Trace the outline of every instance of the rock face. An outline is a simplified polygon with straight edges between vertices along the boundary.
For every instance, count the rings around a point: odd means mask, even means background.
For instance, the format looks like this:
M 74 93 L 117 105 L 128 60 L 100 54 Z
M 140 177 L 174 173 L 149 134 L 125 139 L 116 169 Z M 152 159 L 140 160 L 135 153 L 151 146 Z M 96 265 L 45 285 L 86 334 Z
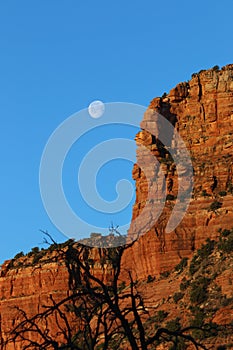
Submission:
M 156 210 L 153 198 L 149 198 L 148 194 L 159 180 L 158 176 L 158 164 L 148 158 L 145 151 L 139 149 L 137 155 L 139 165 L 134 165 L 133 176 L 136 182 L 136 200 L 133 210 L 132 223 L 128 235 L 140 234 L 140 237 L 131 249 L 130 254 L 126 252 L 123 265 L 129 269 L 133 270 L 139 279 L 151 275 L 156 275 L 170 269 L 176 265 L 182 257 L 188 256 L 204 242 L 207 237 L 214 238 L 218 235 L 218 228 L 233 228 L 233 210 L 232 206 L 233 196 L 233 107 L 233 65 L 228 65 L 220 70 L 216 67 L 193 75 L 189 82 L 179 84 L 164 97 L 152 100 L 141 124 L 142 129 L 136 137 L 136 141 L 139 147 L 143 145 L 159 160 L 166 179 L 167 199 L 164 209 L 157 222 L 151 223 L 151 213 Z M 147 131 L 152 125 L 156 125 L 157 113 L 163 116 L 172 123 L 182 138 L 189 152 L 194 171 L 194 189 L 190 205 L 181 223 L 171 233 L 165 233 L 165 228 L 174 208 L 179 184 L 177 172 L 177 165 L 169 155 L 169 149 L 161 145 L 158 132 L 158 138 Z M 147 211 L 140 219 L 144 207 Z
M 6 339 L 7 332 L 10 332 L 20 319 L 19 313 L 17 308 L 21 308 L 27 313 L 28 317 L 32 316 L 36 313 L 42 312 L 43 308 L 42 305 L 48 305 L 52 302 L 49 300 L 51 294 L 57 300 L 67 297 L 69 288 L 68 281 L 69 281 L 68 274 L 65 264 L 63 264 L 56 262 L 44 265 L 42 269 L 40 266 L 30 266 L 7 270 L 7 264 L 1 269 L 0 290 L 1 299 L 0 303 L 1 325 L 1 338 Z M 21 344 L 10 345 L 6 349 L 22 349 Z
M 34 315 L 45 311 L 45 306 L 49 306 L 53 305 L 53 301 L 58 302 L 68 297 L 72 294 L 75 287 L 73 284 L 73 277 L 74 272 L 77 280 L 78 273 L 72 265 L 72 259 L 67 259 L 68 246 L 61 248 L 59 244 L 58 250 L 46 250 L 43 256 L 41 251 L 22 257 L 6 261 L 3 265 L 0 271 L 0 341 L 7 338 L 9 333 L 14 327 L 25 319 L 24 315 L 21 311 L 23 310 L 28 318 L 33 317 Z M 108 262 L 100 250 L 91 247 L 85 259 L 87 259 L 93 274 L 105 283 L 110 280 L 113 267 Z M 57 321 L 53 314 L 48 320 L 47 328 L 53 337 L 58 340 L 58 323 L 62 328 L 62 320 Z M 22 342 L 16 342 L 15 344 L 11 343 L 6 346 L 6 350 L 22 350 Z M 67 316 L 72 327 L 78 331 L 79 327 L 75 318 L 74 325 L 72 315 L 68 313 Z M 29 339 L 38 340 L 38 334 L 31 332 Z M 76 248 L 76 243 L 70 247 Z M 76 251 L 71 248 L 72 252 Z M 83 253 L 83 260 L 85 256 Z
M 183 257 L 190 257 L 196 249 L 200 247 L 207 237 L 215 239 L 219 234 L 219 229 L 231 229 L 233 225 L 233 137 L 233 65 L 229 65 L 219 70 L 215 68 L 195 74 L 189 82 L 179 84 L 166 96 L 162 98 L 155 98 L 151 103 L 141 124 L 142 129 L 136 137 L 136 141 L 139 147 L 137 155 L 139 164 L 134 166 L 133 177 L 136 182 L 136 201 L 133 209 L 132 222 L 129 232 L 129 237 L 140 236 L 132 247 L 125 252 L 122 263 L 122 279 L 126 270 L 131 270 L 139 281 L 147 279 L 148 275 L 157 276 L 166 271 L 172 270 Z M 67 297 L 70 292 L 68 267 L 63 259 L 56 259 L 51 263 L 38 263 L 26 266 L 22 257 L 22 264 L 13 268 L 9 267 L 9 261 L 1 268 L 0 287 L 0 337 L 4 338 L 7 332 L 16 324 L 18 315 L 14 306 L 21 307 L 30 315 L 39 312 L 44 304 L 49 304 L 50 294 L 57 300 Z M 147 131 L 148 123 L 156 128 L 156 118 L 157 112 L 169 120 L 182 138 L 189 152 L 194 171 L 194 189 L 189 207 L 181 223 L 170 233 L 165 232 L 167 223 L 173 212 L 179 187 L 178 165 L 169 154 L 169 147 L 164 147 L 159 138 L 159 129 L 156 136 Z M 111 267 L 106 264 L 101 264 L 98 248 L 92 252 L 91 257 L 96 275 L 101 276 L 106 280 L 111 276 Z M 152 214 L 159 202 L 153 196 L 159 187 L 167 190 L 167 199 L 159 219 L 155 221 Z M 162 299 L 164 295 L 164 287 L 157 285 L 156 290 L 156 302 Z M 7 348 L 7 350 L 16 350 L 22 348 L 20 344 Z M 191 173 L 184 174 L 183 183 L 188 182 Z M 161 167 L 163 176 L 159 178 L 158 171 Z M 181 281 L 177 281 L 173 286 L 174 291 Z M 224 293 L 231 294 L 229 287 Z M 167 284 L 167 295 L 171 284 Z M 140 150 L 141 145 L 145 146 L 144 150 Z M 157 165 L 154 156 L 158 160 Z M 215 318 L 221 318 L 219 314 Z

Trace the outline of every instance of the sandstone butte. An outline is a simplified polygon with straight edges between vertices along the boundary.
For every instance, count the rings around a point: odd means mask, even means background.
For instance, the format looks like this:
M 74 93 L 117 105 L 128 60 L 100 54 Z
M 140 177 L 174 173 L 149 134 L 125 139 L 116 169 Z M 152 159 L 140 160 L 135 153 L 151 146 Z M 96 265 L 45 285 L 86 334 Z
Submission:
M 136 163 L 133 170 L 133 177 L 136 182 L 136 201 L 133 208 L 132 221 L 129 231 L 129 237 L 133 237 L 138 232 L 140 236 L 132 247 L 125 252 L 122 261 L 122 279 L 126 278 L 123 271 L 131 270 L 138 281 L 145 281 L 149 275 L 157 277 L 155 282 L 146 285 L 144 292 L 149 303 L 156 304 L 163 309 L 169 309 L 175 316 L 181 312 L 175 303 L 170 302 L 172 293 L 179 291 L 179 286 L 182 276 L 171 274 L 169 279 L 160 279 L 161 274 L 171 270 L 185 257 L 191 258 L 196 250 L 205 242 L 207 238 L 217 239 L 219 235 L 219 229 L 232 229 L 233 223 L 233 68 L 232 64 L 224 67 L 220 70 L 216 67 L 193 74 L 189 82 L 180 83 L 165 96 L 156 98 L 152 100 L 141 123 L 141 130 L 136 136 L 136 142 L 139 148 L 137 155 L 140 168 Z M 7 331 L 11 329 L 17 321 L 18 316 L 14 306 L 21 306 L 29 316 L 39 312 L 44 304 L 49 303 L 49 294 L 58 300 L 69 295 L 69 274 L 66 264 L 61 260 L 39 262 L 35 264 L 30 264 L 31 258 L 25 257 L 19 259 L 23 263 L 14 269 L 10 260 L 5 262 L 1 268 L 0 287 L 0 338 L 4 338 Z M 187 211 L 181 223 L 170 233 L 165 233 L 165 228 L 173 210 L 178 192 L 178 185 L 177 166 L 155 136 L 146 131 L 149 125 L 155 123 L 155 113 L 159 113 L 169 120 L 182 137 L 189 151 L 194 171 L 194 185 L 191 201 Z M 148 193 L 155 185 L 155 178 L 158 170 L 148 157 L 144 151 L 140 151 L 140 145 L 144 145 L 159 160 L 165 176 L 168 195 L 165 206 L 157 222 L 152 222 L 151 214 L 154 209 L 154 202 L 152 197 L 148 202 Z M 98 250 L 93 248 L 91 254 L 95 262 L 93 267 L 95 274 L 106 279 L 111 275 L 111 267 L 107 265 L 101 266 Z M 218 279 L 218 283 L 228 297 L 233 297 L 231 282 L 230 271 L 225 271 Z M 220 324 L 226 318 L 233 318 L 232 309 L 225 307 L 217 312 L 214 317 Z M 212 202 L 221 202 L 220 208 L 211 210 Z M 146 212 L 140 218 L 140 213 L 147 204 Z M 19 344 L 8 348 L 10 349 L 21 349 Z M 145 173 L 150 175 L 148 180 Z M 184 177 L 184 182 L 189 179 Z

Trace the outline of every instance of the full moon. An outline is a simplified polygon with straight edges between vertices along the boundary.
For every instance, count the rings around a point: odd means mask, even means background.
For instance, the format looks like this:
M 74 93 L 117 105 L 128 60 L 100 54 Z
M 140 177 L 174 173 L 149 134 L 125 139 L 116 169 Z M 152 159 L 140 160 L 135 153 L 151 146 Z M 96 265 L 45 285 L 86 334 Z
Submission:
M 97 118 L 101 117 L 104 113 L 105 109 L 105 106 L 103 102 L 98 100 L 91 102 L 88 108 L 88 111 L 91 117 L 93 118 Z

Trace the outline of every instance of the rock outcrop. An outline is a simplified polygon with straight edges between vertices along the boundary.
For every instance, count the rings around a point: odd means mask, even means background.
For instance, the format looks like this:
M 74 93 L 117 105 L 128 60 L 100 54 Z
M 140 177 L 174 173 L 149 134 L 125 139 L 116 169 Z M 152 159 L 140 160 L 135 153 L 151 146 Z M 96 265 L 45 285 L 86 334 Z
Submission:
M 0 339 L 7 339 L 13 328 L 26 319 L 45 311 L 47 307 L 69 297 L 73 292 L 75 288 L 74 281 L 78 284 L 79 276 L 79 272 L 73 260 L 73 254 L 77 254 L 83 247 L 69 239 L 66 243 L 51 245 L 49 249 L 40 251 L 35 248 L 29 254 L 6 261 L 1 268 L 0 273 Z M 87 261 L 92 273 L 106 284 L 111 278 L 113 267 L 104 254 L 104 249 L 100 250 L 95 248 L 91 248 L 87 249 L 84 247 L 81 257 L 82 261 Z M 48 322 L 47 327 L 52 336 L 58 340 L 59 327 L 65 326 L 61 317 L 58 321 L 53 314 L 47 318 Z M 7 344 L 6 350 L 21 350 L 23 342 L 19 342 Z M 69 311 L 66 315 L 73 329 L 79 330 L 79 325 L 76 318 L 73 325 L 73 316 Z M 29 339 L 38 340 L 38 333 L 31 331 Z M 64 340 L 62 332 L 60 332 L 61 340 Z M 82 277 L 80 275 L 80 283 Z
M 233 224 L 233 136 L 233 65 L 227 65 L 220 70 L 216 67 L 193 75 L 189 82 L 179 84 L 166 96 L 152 100 L 141 124 L 142 129 L 136 137 L 136 144 L 145 146 L 159 160 L 166 178 L 167 200 L 163 211 L 157 222 L 151 225 L 151 214 L 155 209 L 153 200 L 148 199 L 148 193 L 154 184 L 153 178 L 156 166 L 147 161 L 147 157 L 143 157 L 143 152 L 138 152 L 138 158 L 144 171 L 136 164 L 133 171 L 133 176 L 136 182 L 136 200 L 133 210 L 133 219 L 128 235 L 140 234 L 140 237 L 132 248 L 130 253 L 126 252 L 123 265 L 136 273 L 138 278 L 144 278 L 149 275 L 157 275 L 172 268 L 185 256 L 191 256 L 194 250 L 200 247 L 207 237 L 214 238 L 219 235 L 218 230 L 222 228 L 232 228 Z M 172 233 L 165 233 L 165 228 L 175 206 L 178 187 L 177 165 L 169 155 L 169 150 L 162 146 L 159 140 L 147 131 L 149 123 L 155 124 L 157 112 L 171 122 L 179 133 L 189 151 L 194 171 L 194 188 L 190 205 L 182 221 Z M 146 205 L 147 211 L 142 220 L 134 221 L 141 213 Z M 145 172 L 149 174 L 149 178 L 145 177 Z

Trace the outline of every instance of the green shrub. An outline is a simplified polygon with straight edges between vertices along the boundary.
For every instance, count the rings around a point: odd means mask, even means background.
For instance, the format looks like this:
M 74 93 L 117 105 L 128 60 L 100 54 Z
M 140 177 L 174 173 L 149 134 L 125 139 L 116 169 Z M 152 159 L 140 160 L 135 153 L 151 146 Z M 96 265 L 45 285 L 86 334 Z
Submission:
M 229 253 L 233 251 L 233 235 L 231 234 L 226 238 L 228 239 L 221 239 L 220 237 L 220 240 L 218 244 L 218 249 L 222 251 L 224 253 Z
M 227 186 L 227 191 L 231 193 L 232 195 L 233 193 L 233 184 L 232 183 L 228 183 Z
M 199 304 L 205 301 L 207 298 L 208 293 L 207 290 L 210 280 L 209 278 L 203 277 L 198 278 L 198 279 L 191 283 L 190 298 L 191 303 Z
M 24 256 L 24 253 L 22 251 L 20 252 L 19 253 L 15 255 L 14 259 L 16 259 L 20 258 Z
M 175 332 L 181 330 L 180 318 L 178 317 L 177 317 L 173 320 L 171 320 L 166 323 L 166 328 L 170 331 Z
M 200 329 L 196 329 L 192 330 L 192 335 L 194 339 L 203 340 L 205 338 L 204 333 L 201 329 L 199 330 Z
M 200 267 L 200 266 L 204 259 L 208 258 L 211 253 L 213 252 L 215 245 L 216 242 L 214 240 L 210 240 L 209 237 L 206 241 L 206 244 L 203 244 L 200 249 L 198 249 L 196 254 L 193 257 L 193 258 L 190 263 L 189 271 L 192 276 L 195 272 L 197 272 Z
M 23 267 L 24 265 L 25 264 L 21 261 L 20 261 L 18 262 L 17 263 L 17 268 Z
M 37 254 L 40 250 L 39 247 L 35 247 L 31 249 L 31 251 L 33 254 Z
M 225 229 L 222 231 L 221 232 L 221 236 L 225 237 L 229 236 L 232 232 L 231 230 Z
M 198 255 L 194 255 L 190 263 L 189 270 L 190 274 L 193 275 L 194 275 L 195 271 L 196 273 L 200 267 L 201 261 Z
M 161 324 L 166 318 L 168 315 L 168 313 L 163 310 L 159 310 L 157 313 L 157 314 L 152 317 L 154 322 L 157 324 Z
M 183 298 L 184 294 L 185 293 L 178 292 L 174 294 L 173 297 L 174 302 L 176 303 Z
M 201 303 L 206 300 L 206 292 L 201 286 L 197 286 L 196 288 L 191 290 L 190 295 L 190 301 L 193 303 L 197 303 L 197 304 Z
M 218 201 L 214 200 L 216 201 L 212 202 L 209 208 L 209 211 L 215 211 L 221 208 L 222 207 L 222 203 Z
M 54 243 L 50 245 L 48 249 L 50 253 L 51 252 L 52 252 L 58 248 L 58 244 L 56 243 Z
M 170 273 L 169 271 L 165 271 L 161 273 L 160 274 L 161 279 L 162 278 L 166 278 L 169 277 Z
M 41 257 L 39 255 L 35 255 L 34 254 L 32 263 L 33 265 L 38 263 Z
M 153 277 L 150 275 L 148 275 L 147 278 L 147 283 L 153 282 L 155 279 L 155 277 Z
M 205 338 L 212 337 L 216 337 L 218 334 L 219 329 L 220 329 L 218 324 L 217 324 L 213 322 L 209 322 L 204 325 L 205 333 Z
M 225 191 L 221 191 L 220 190 L 219 195 L 222 197 L 227 195 L 227 192 Z
M 187 257 L 183 257 L 185 258 L 182 258 L 179 264 L 175 266 L 175 271 L 182 272 L 183 270 L 187 265 L 188 258 Z
M 215 244 L 215 241 L 213 240 L 209 240 L 211 239 L 207 238 L 206 243 L 202 245 L 200 249 L 197 250 L 197 255 L 200 256 L 201 259 L 205 259 L 206 258 L 213 252 Z
M 7 269 L 11 269 L 14 268 L 14 264 L 15 260 L 13 259 L 12 258 L 7 266 Z
M 202 340 L 207 338 L 210 337 L 216 337 L 218 333 L 218 327 L 214 323 L 210 323 L 208 324 L 204 324 L 200 330 L 198 329 L 194 329 L 192 332 L 192 336 L 196 339 Z
M 184 281 L 182 281 L 180 285 L 180 290 L 183 291 L 187 289 L 190 284 L 190 281 L 188 280 Z
M 220 67 L 217 65 L 215 65 L 212 69 L 212 70 L 217 71 L 219 71 Z
M 62 249 L 66 247 L 73 246 L 74 242 L 75 242 L 74 239 L 68 239 L 68 240 L 62 243 L 59 243 L 58 245 L 59 249 Z M 40 249 L 43 250 L 43 248 Z
M 211 195 L 209 194 L 208 194 L 206 190 L 204 190 L 201 192 L 201 196 L 205 197 L 209 197 Z
M 193 327 L 197 327 L 197 329 L 194 329 L 192 332 L 193 337 L 196 339 L 205 339 L 209 337 L 216 336 L 218 327 L 217 324 L 211 322 L 209 323 L 205 323 L 205 311 L 198 308 L 196 308 L 194 316 L 194 319 L 191 321 L 190 326 Z
M 197 307 L 194 309 L 193 310 L 193 314 L 194 318 L 192 320 L 190 324 L 190 326 L 197 327 L 202 327 L 204 323 L 205 315 L 204 310 L 201 309 Z
M 165 321 L 163 320 L 167 317 L 168 313 L 163 310 L 159 310 L 157 314 L 158 318 L 159 323 L 160 322 Z
M 187 348 L 187 346 L 184 340 L 185 339 L 180 338 L 178 339 L 176 339 L 174 343 L 174 344 L 169 347 L 169 350 L 186 350 Z M 178 340 L 178 344 L 177 342 Z
M 33 259 L 32 263 L 33 265 L 38 263 L 41 258 L 45 255 L 44 251 L 39 251 L 39 252 L 33 255 Z
M 220 304 L 221 302 L 221 306 L 225 307 L 231 304 L 232 304 L 233 300 L 233 298 L 228 298 L 224 295 L 221 299 Z

